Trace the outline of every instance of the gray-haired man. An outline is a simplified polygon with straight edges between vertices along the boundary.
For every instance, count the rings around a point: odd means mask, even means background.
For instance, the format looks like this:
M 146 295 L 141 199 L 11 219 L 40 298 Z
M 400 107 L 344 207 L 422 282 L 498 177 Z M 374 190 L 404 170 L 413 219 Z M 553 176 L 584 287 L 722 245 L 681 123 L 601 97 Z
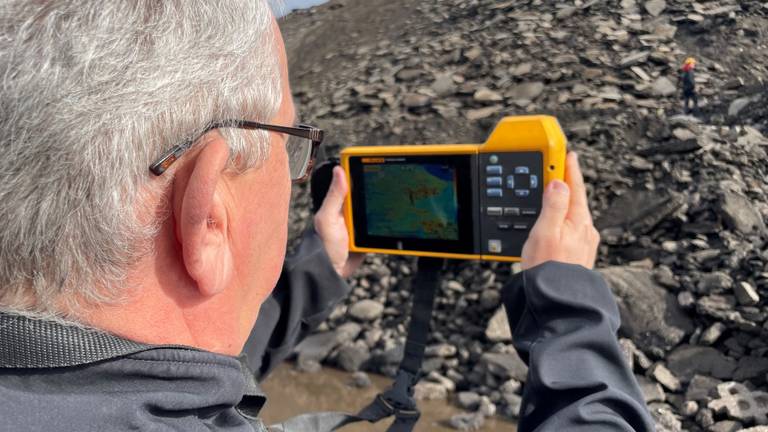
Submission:
M 324 318 L 346 290 L 343 280 L 359 263 L 359 257 L 349 257 L 341 206 L 347 187 L 339 170 L 315 222 L 317 234 L 309 232 L 296 256 L 284 259 L 291 181 L 305 178 L 323 131 L 295 123 L 283 42 L 265 1 L 165 0 L 5 1 L 0 8 L 0 122 L 3 134 L 0 163 L 0 429 L 18 431 L 90 431 L 125 430 L 242 431 L 265 430 L 257 415 L 264 401 L 247 366 L 267 372 L 308 329 Z M 514 303 L 529 308 L 514 319 L 523 330 L 539 291 L 552 294 L 552 284 L 540 276 L 567 274 L 570 282 L 587 290 L 598 279 L 590 272 L 598 240 L 592 224 L 576 159 L 570 157 L 568 183 L 552 182 L 545 195 L 544 211 L 523 254 L 527 268 L 552 260 L 581 265 L 543 264 L 530 270 L 531 280 Z M 560 426 L 578 421 L 579 412 L 595 412 L 603 429 L 648 428 L 637 386 L 616 353 L 614 305 L 607 299 L 603 319 L 584 322 L 584 328 L 598 328 L 607 350 L 598 355 L 600 370 L 613 371 L 613 387 L 597 386 L 582 390 L 576 378 L 548 424 L 547 393 L 551 363 L 537 368 L 538 347 L 519 346 L 532 357 L 531 371 L 541 374 L 542 387 L 530 386 L 525 424 Z M 241 352 L 254 354 L 248 365 Z M 604 286 L 592 294 L 605 298 Z

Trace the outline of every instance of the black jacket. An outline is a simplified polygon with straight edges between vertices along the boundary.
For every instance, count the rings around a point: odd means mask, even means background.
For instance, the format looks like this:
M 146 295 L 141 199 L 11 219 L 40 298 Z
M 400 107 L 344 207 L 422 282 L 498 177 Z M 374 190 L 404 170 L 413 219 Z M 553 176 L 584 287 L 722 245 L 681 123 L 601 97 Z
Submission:
M 693 69 L 686 71 L 681 71 L 680 79 L 681 79 L 683 93 L 687 95 L 695 93 L 695 77 Z
M 348 289 L 333 271 L 318 238 L 309 234 L 296 257 L 289 261 L 271 300 L 264 305 L 254 332 L 244 352 L 250 357 L 233 358 L 187 347 L 173 346 L 151 346 L 121 339 L 101 332 L 0 313 L 0 430 L 25 431 L 109 431 L 113 430 L 250 432 L 267 430 L 257 416 L 266 399 L 258 387 L 250 369 L 268 372 L 312 326 L 326 317 Z M 502 294 L 514 329 L 515 346 L 530 366 L 519 431 L 595 431 L 654 430 L 637 386 L 620 353 L 615 334 L 619 323 L 617 306 L 599 274 L 579 267 L 550 262 L 518 275 Z M 362 407 L 338 407 L 349 412 Z

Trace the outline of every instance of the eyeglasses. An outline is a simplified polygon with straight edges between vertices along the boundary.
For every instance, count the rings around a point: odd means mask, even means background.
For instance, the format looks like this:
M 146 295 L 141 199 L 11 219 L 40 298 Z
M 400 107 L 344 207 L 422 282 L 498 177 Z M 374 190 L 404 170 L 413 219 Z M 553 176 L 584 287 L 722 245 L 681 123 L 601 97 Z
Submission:
M 157 176 L 161 175 L 177 160 L 204 134 L 214 129 L 227 127 L 265 130 L 282 133 L 289 135 L 286 145 L 289 162 L 290 179 L 295 183 L 299 183 L 305 181 L 311 173 L 317 149 L 323 141 L 324 133 L 321 129 L 303 124 L 292 127 L 266 124 L 244 120 L 231 120 L 209 124 L 199 135 L 180 144 L 167 151 L 150 166 L 150 171 Z

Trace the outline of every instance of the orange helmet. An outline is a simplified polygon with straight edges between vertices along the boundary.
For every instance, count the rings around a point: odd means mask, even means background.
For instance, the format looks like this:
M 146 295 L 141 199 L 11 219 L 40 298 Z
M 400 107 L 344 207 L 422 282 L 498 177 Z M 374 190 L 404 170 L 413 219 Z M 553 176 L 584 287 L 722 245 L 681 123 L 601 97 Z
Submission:
M 687 65 L 695 66 L 696 65 L 696 61 L 695 58 L 691 57 L 685 58 L 684 65 L 688 66 Z

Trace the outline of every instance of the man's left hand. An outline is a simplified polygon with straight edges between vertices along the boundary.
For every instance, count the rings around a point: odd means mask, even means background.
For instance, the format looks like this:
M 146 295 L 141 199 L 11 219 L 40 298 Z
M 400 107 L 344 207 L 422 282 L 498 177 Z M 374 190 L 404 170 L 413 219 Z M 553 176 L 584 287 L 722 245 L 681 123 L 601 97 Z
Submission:
M 322 241 L 333 266 L 337 273 L 343 278 L 350 277 L 361 264 L 364 258 L 364 254 L 354 253 L 349 253 L 349 238 L 343 214 L 343 203 L 349 188 L 343 169 L 337 166 L 333 170 L 333 180 L 321 207 L 314 217 L 315 228 Z

